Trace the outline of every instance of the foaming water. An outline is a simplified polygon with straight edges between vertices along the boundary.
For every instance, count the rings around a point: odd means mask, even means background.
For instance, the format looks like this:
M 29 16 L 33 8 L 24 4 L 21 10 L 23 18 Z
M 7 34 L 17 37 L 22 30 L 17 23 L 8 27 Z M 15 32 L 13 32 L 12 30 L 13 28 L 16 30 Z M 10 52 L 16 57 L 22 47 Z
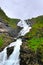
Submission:
M 0 65 L 20 65 L 20 57 L 19 59 L 20 51 L 20 47 L 22 44 L 22 40 L 23 39 L 19 38 L 14 42 L 13 42 L 8 46 L 1 52 L 0 53 Z M 24 20 L 20 20 L 22 21 L 18 22 L 17 26 L 23 27 L 23 28 L 18 34 L 19 36 L 23 36 L 28 32 L 29 32 L 31 28 Z M 7 48 L 10 47 L 11 47 L 14 46 L 14 49 L 12 53 L 9 57 L 7 60 Z
M 16 25 L 24 28 L 19 32 L 19 36 L 23 36 L 30 31 L 31 27 L 23 20 L 22 20 Z
M 1 52 L 0 53 L 0 65 L 19 65 L 19 61 L 21 60 L 18 60 L 19 58 L 20 51 L 19 53 L 20 49 L 20 45 L 22 44 L 22 40 L 21 39 L 17 39 L 16 42 L 12 42 L 8 47 L 10 47 L 14 46 L 14 51 L 13 52 L 7 60 L 7 47 Z

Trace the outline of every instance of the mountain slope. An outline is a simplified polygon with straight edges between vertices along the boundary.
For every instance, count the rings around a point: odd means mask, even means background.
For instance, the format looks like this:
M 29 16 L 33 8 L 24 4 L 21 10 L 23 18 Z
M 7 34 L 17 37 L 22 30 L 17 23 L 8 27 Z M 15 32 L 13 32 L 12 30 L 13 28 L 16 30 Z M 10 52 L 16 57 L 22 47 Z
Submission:
M 19 19 L 12 19 L 7 16 L 1 8 L 0 9 L 0 19 L 1 19 L 6 23 L 13 28 L 17 27 L 16 26 L 16 23 L 21 20 Z
M 20 21 L 20 19 L 12 19 L 8 17 L 7 15 L 5 14 L 4 11 L 0 8 L 0 30 L 2 29 L 2 30 L 5 30 L 6 29 L 6 30 L 9 29 L 9 31 L 6 33 L 6 32 L 3 33 L 3 32 L 1 33 L 1 31 L 0 31 L 0 51 L 2 51 L 6 46 L 9 45 L 11 42 L 14 41 L 13 36 L 15 37 L 17 34 L 14 33 L 17 33 L 17 31 L 15 32 L 16 29 L 17 29 L 17 25 L 16 25 L 18 21 Z M 4 24 L 4 26 L 2 24 Z M 5 28 L 4 27 L 5 27 Z M 7 27 L 7 28 L 6 28 Z M 14 35 L 13 34 L 14 34 Z M 13 36 L 12 35 L 13 35 Z M 15 36 L 14 36 L 15 35 Z
M 27 23 L 31 23 L 32 28 L 29 33 L 28 32 L 25 36 L 25 42 L 23 42 L 23 45 L 22 43 L 20 54 L 21 52 L 20 56 L 21 60 L 20 65 L 43 65 L 43 16 L 38 16 L 38 17 L 26 20 Z

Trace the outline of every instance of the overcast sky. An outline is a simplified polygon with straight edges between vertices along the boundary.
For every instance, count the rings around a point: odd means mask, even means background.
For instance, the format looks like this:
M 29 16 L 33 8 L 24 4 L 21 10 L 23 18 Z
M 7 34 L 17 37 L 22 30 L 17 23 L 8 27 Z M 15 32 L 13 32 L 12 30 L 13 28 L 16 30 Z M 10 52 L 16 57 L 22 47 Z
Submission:
M 43 15 L 43 0 L 0 0 L 0 6 L 5 12 L 9 17 L 14 18 L 19 18 L 24 19 L 31 18 L 36 16 Z

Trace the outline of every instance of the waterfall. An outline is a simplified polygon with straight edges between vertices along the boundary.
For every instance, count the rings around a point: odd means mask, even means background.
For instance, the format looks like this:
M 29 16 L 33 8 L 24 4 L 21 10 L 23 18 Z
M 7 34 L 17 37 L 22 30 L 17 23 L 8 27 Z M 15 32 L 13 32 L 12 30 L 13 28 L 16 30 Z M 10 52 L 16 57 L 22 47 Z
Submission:
M 0 53 L 0 65 L 20 65 L 20 62 L 19 64 L 20 60 L 19 56 L 20 54 L 20 47 L 22 44 L 22 40 L 23 39 L 19 38 L 14 42 L 13 42 L 9 45 L 1 52 Z M 23 36 L 30 31 L 31 27 L 23 20 L 19 21 L 21 22 L 18 22 L 17 26 L 19 26 L 23 28 L 18 34 L 19 36 Z M 9 57 L 7 60 L 7 48 L 10 47 L 11 47 L 14 46 L 14 49 L 12 53 Z
M 23 20 L 22 20 L 16 25 L 24 28 L 19 32 L 19 36 L 23 36 L 30 31 L 31 28 L 30 25 L 29 25 Z

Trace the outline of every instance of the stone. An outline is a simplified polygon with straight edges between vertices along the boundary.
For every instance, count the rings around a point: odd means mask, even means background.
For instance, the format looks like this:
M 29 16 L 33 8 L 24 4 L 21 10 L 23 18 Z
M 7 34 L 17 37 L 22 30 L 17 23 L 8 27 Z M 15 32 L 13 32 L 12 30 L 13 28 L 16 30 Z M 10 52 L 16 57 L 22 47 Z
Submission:
M 8 47 L 7 50 L 7 58 L 9 58 L 9 56 L 13 53 L 14 47 Z

